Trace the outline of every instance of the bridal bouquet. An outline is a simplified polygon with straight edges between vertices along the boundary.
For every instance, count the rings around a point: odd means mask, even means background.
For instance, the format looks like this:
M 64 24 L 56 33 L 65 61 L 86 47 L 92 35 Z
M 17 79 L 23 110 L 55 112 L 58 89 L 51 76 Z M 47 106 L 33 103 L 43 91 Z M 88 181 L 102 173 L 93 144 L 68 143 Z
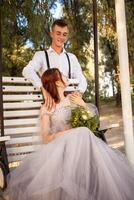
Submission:
M 71 112 L 71 116 L 70 123 L 73 128 L 79 127 L 83 127 L 81 126 L 89 128 L 96 136 L 98 136 L 97 132 L 98 124 L 98 118 L 97 116 L 93 116 L 91 112 L 80 106 L 81 107 L 72 108 Z

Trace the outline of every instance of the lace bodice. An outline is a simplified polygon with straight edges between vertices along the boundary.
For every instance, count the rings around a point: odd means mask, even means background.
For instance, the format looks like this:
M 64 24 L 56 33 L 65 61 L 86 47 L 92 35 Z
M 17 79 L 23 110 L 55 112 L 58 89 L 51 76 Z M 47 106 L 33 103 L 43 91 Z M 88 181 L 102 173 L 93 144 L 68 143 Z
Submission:
M 61 103 L 60 102 L 54 111 L 53 111 L 49 114 L 50 116 L 50 134 L 57 133 L 57 132 L 66 130 L 71 128 L 71 126 L 69 122 L 71 115 L 71 109 L 75 107 L 76 107 L 76 105 L 72 105 L 70 102 L 68 97 L 66 97 Z M 94 115 L 98 115 L 98 112 L 96 107 L 92 104 L 88 103 L 87 105 L 87 109 Z
M 51 114 L 50 119 L 50 123 L 51 127 L 50 132 L 51 134 L 54 133 L 61 131 L 66 130 L 70 128 L 71 128 L 69 121 L 69 120 L 71 116 L 71 106 L 70 102 L 68 98 L 65 98 L 63 102 L 59 104 L 53 113 Z

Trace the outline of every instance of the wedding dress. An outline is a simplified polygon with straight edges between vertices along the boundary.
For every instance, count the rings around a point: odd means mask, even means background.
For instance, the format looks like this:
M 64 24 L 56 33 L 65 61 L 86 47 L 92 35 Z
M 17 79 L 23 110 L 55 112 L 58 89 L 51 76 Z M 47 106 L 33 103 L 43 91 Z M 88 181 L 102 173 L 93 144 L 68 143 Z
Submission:
M 127 159 L 123 154 L 118 151 L 111 148 L 100 139 L 95 136 L 87 127 L 79 127 L 79 128 L 69 129 L 65 135 L 58 138 L 47 144 L 42 144 L 38 150 L 25 158 L 20 166 L 10 173 L 10 175 L 7 189 L 5 192 L 5 196 L 9 196 L 9 200 L 134 200 L 134 170 L 131 168 Z M 55 134 L 60 131 L 70 128 L 70 124 L 68 123 L 71 113 L 69 99 L 65 98 L 63 102 L 59 104 L 55 111 L 50 115 L 51 121 L 51 127 L 50 134 Z M 89 107 L 90 111 L 94 111 L 90 105 Z

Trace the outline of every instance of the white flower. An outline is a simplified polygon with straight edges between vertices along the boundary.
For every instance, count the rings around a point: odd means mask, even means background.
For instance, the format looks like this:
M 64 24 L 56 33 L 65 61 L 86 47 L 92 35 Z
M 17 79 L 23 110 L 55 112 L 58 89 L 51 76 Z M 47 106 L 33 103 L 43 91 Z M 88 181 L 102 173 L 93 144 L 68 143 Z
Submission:
M 86 120 L 88 119 L 86 115 L 82 115 L 82 117 L 85 121 Z
M 87 111 L 89 117 L 94 117 L 94 115 L 89 111 Z

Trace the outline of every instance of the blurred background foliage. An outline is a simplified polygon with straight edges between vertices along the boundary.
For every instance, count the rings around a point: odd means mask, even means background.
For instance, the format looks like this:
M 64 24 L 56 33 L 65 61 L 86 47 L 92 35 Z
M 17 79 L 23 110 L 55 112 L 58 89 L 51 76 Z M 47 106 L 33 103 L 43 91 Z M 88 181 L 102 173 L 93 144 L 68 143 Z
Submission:
M 53 13 L 57 13 L 57 5 L 60 5 L 61 11 L 60 15 L 69 23 L 70 31 L 69 39 L 65 46 L 65 47 L 69 52 L 73 52 L 78 58 L 88 82 L 88 87 L 84 97 L 87 101 L 94 101 L 94 72 L 93 39 L 93 5 L 92 0 L 87 1 L 83 0 L 11 0 L 1 0 L 0 7 L 2 14 L 2 42 L 3 52 L 3 76 L 22 76 L 21 72 L 23 68 L 29 61 L 32 57 L 35 51 L 47 49 L 51 43 L 49 35 L 51 25 L 55 18 Z M 97 0 L 98 12 L 98 21 L 99 43 L 99 60 L 100 92 L 100 96 L 102 100 L 116 99 L 116 105 L 120 105 L 120 93 L 119 72 L 118 59 L 117 40 L 116 29 L 115 8 L 114 1 L 104 0 Z M 131 84 L 134 85 L 134 0 L 125 0 L 126 10 L 127 30 L 129 54 L 129 61 L 131 80 Z M 111 91 L 111 94 L 108 92 Z

